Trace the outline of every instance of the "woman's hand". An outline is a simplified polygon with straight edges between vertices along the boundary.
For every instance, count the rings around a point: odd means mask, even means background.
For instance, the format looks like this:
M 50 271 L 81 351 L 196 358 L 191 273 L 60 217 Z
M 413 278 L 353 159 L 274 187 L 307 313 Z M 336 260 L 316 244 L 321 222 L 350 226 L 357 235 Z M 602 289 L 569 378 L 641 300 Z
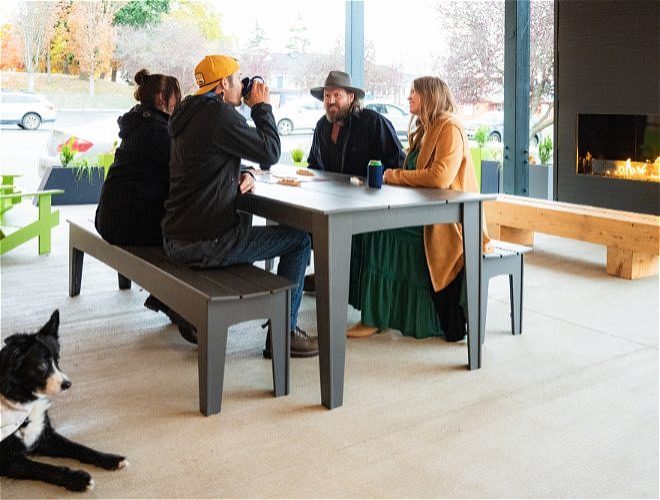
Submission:
M 393 178 L 393 169 L 386 169 L 384 172 L 383 177 L 383 181 L 386 183 L 391 183 L 391 182 Z
M 255 187 L 255 179 L 251 174 L 247 173 L 241 173 L 241 182 L 239 186 L 239 189 L 242 195 L 248 192 L 254 191 Z

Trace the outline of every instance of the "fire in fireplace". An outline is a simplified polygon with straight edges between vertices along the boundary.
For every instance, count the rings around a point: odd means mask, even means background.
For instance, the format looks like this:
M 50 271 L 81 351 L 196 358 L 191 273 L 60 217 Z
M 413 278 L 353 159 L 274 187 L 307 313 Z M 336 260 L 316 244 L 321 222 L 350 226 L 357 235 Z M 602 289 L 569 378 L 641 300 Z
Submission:
M 652 182 L 660 182 L 660 115 L 578 114 L 577 135 L 577 158 L 576 173 L 583 175 L 592 175 L 618 179 Z

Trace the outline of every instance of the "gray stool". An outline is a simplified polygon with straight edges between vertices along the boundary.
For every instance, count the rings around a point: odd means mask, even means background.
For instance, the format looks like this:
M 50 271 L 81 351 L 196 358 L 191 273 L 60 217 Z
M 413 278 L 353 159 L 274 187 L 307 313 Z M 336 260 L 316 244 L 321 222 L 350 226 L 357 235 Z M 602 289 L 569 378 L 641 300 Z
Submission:
M 522 316 L 523 272 L 523 254 L 532 249 L 521 245 L 495 240 L 491 240 L 493 251 L 489 253 L 484 253 L 482 257 L 481 282 L 481 324 L 479 334 L 480 344 L 485 342 L 485 328 L 487 309 L 489 280 L 493 277 L 505 274 L 509 274 L 511 314 L 511 330 L 513 335 L 521 334 Z

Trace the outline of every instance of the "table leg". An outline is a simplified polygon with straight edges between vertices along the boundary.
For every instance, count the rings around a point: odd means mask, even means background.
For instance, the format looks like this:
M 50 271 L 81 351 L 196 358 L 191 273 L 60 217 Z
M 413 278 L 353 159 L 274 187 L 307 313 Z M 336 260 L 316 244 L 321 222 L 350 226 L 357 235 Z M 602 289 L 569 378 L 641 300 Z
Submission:
M 479 369 L 481 364 L 481 345 L 479 339 L 480 324 L 482 320 L 480 312 L 480 284 L 482 249 L 482 230 L 481 203 L 477 202 L 463 203 L 463 230 L 465 273 L 467 289 L 468 313 L 468 365 L 470 370 Z
M 322 405 L 330 409 L 343 405 L 343 393 L 348 303 L 349 274 L 351 247 L 351 217 L 344 214 L 338 216 L 320 217 L 314 221 L 313 237 L 316 290 L 317 322 L 320 355 L 319 360 Z

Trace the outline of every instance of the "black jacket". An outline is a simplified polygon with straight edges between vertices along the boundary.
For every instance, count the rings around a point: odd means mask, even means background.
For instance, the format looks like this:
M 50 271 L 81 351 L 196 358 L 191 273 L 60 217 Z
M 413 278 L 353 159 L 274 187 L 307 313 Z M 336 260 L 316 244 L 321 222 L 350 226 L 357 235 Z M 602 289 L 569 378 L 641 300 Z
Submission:
M 368 109 L 362 109 L 349 115 L 340 130 L 337 144 L 333 143 L 331 139 L 332 125 L 325 116 L 318 121 L 314 131 L 313 140 L 308 159 L 309 168 L 360 176 L 367 176 L 367 166 L 370 160 L 380 160 L 385 168 L 400 168 L 403 164 L 405 157 L 402 146 L 391 123 L 384 117 L 375 111 Z
M 256 128 L 248 126 L 246 119 L 231 105 L 226 103 L 211 91 L 203 95 L 187 97 L 175 111 L 170 119 L 169 130 L 172 141 L 170 165 L 170 189 L 165 205 L 166 212 L 162 225 L 164 237 L 170 240 L 188 241 L 221 240 L 223 245 L 231 245 L 239 238 L 247 223 L 245 218 L 241 220 L 236 209 L 236 202 L 239 192 L 241 158 L 263 164 L 272 165 L 280 159 L 280 141 L 270 105 L 265 103 L 255 105 L 250 112 Z
M 115 153 L 115 157 L 103 186 L 96 214 L 96 227 L 103 238 L 113 244 L 132 245 L 162 245 L 161 222 L 164 213 L 164 202 L 168 192 L 169 176 L 170 139 L 167 130 L 168 114 L 152 108 L 139 104 L 118 119 L 120 144 Z

